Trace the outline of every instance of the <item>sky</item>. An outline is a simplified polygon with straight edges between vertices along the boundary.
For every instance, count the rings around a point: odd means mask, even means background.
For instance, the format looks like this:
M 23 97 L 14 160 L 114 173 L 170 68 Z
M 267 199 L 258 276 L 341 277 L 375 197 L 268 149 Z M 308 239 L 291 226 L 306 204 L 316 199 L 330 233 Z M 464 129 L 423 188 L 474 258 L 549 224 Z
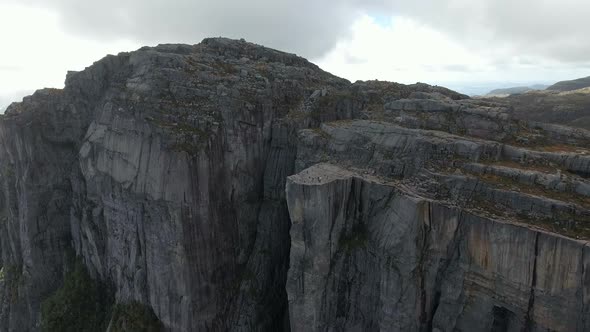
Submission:
M 408 83 L 423 82 L 446 86 L 467 94 L 480 94 L 496 88 L 534 84 L 550 84 L 560 80 L 590 76 L 590 45 L 586 35 L 590 28 L 590 1 L 580 0 L 306 0 L 291 1 L 271 0 L 101 0 L 0 0 L 0 111 L 12 101 L 18 101 L 38 88 L 51 87 L 62 88 L 67 70 L 81 70 L 108 54 L 115 54 L 161 43 L 183 43 L 196 44 L 206 37 L 221 36 L 246 40 L 304 56 L 328 71 L 352 81 L 375 79 Z

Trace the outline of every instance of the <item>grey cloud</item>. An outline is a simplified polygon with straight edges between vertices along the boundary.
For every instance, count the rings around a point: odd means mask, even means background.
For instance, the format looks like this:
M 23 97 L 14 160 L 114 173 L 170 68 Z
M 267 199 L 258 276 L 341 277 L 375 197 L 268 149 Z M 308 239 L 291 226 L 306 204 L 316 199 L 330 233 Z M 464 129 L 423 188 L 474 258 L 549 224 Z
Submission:
M 493 54 L 494 49 L 501 48 L 508 49 L 514 55 L 527 55 L 543 57 L 569 63 L 584 62 L 588 60 L 590 45 L 587 41 L 587 31 L 590 31 L 590 2 L 585 0 L 474 0 L 419 0 L 417 1 L 399 1 L 391 2 L 390 10 L 401 15 L 412 17 L 440 31 L 445 32 L 469 47 L 485 53 Z
M 499 48 L 509 50 L 513 55 L 542 57 L 569 63 L 586 62 L 590 51 L 590 45 L 587 41 L 586 32 L 590 30 L 590 0 L 434 0 L 306 0 L 292 1 L 270 0 L 219 0 L 215 1 L 195 0 L 88 0 L 18 0 L 18 2 L 55 10 L 60 14 L 61 22 L 68 31 L 90 38 L 104 39 L 129 38 L 148 44 L 164 42 L 180 42 L 195 43 L 208 36 L 222 36 L 241 38 L 299 54 L 311 58 L 318 58 L 333 48 L 338 40 L 349 36 L 351 23 L 361 13 L 369 13 L 376 17 L 401 16 L 410 17 L 450 36 L 467 47 L 489 57 L 497 57 L 494 51 Z
M 458 64 L 438 65 L 433 65 L 425 64 L 420 66 L 421 69 L 428 72 L 439 72 L 443 71 L 454 72 L 469 72 L 473 69 L 470 66 L 462 64 Z
M 5 71 L 17 71 L 22 70 L 22 67 L 9 65 L 0 65 L 0 72 Z
M 345 53 L 345 62 L 350 65 L 355 65 L 364 64 L 368 62 L 368 60 L 352 55 L 349 53 Z
M 319 57 L 331 49 L 339 39 L 347 35 L 352 21 L 356 17 L 360 7 L 366 5 L 359 0 L 340 1 L 336 0 L 319 1 L 313 0 L 287 1 L 267 0 L 236 1 L 224 0 L 211 1 L 199 0 L 114 0 L 92 1 L 68 0 L 22 0 L 18 2 L 56 10 L 59 14 L 63 25 L 68 31 L 97 39 L 129 38 L 148 44 L 175 42 L 195 43 L 207 36 L 223 36 L 235 38 L 242 38 L 269 46 L 293 52 L 312 58 Z
M 467 72 L 471 71 L 471 68 L 469 66 L 461 64 L 449 64 L 451 65 L 442 66 L 442 68 L 441 69 L 445 71 L 458 72 Z

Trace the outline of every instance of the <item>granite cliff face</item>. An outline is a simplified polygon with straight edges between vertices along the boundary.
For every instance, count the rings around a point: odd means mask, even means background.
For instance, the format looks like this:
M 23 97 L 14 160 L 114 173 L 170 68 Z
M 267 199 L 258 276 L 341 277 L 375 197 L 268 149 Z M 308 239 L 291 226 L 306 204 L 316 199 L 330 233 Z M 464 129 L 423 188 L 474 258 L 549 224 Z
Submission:
M 329 74 L 304 59 L 242 41 L 215 38 L 196 45 L 164 45 L 106 57 L 80 73 L 69 73 L 64 90 L 41 90 L 10 107 L 0 119 L 0 240 L 2 272 L 0 282 L 0 331 L 40 330 L 44 302 L 63 287 L 75 255 L 116 303 L 137 303 L 154 313 L 167 331 L 379 330 L 470 331 L 474 330 L 589 331 L 588 238 L 590 234 L 590 175 L 589 132 L 579 129 L 514 120 L 506 106 L 486 100 L 473 100 L 447 89 L 424 84 L 406 85 L 384 82 L 349 82 Z

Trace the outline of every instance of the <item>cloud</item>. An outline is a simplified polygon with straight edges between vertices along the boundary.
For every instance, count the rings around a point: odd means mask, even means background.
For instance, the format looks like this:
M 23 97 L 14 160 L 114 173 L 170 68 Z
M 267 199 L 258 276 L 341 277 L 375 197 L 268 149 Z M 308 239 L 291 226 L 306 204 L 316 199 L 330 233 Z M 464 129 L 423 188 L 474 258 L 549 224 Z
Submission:
M 350 25 L 363 14 L 372 16 L 378 25 L 386 26 L 390 17 L 405 17 L 427 26 L 470 48 L 488 56 L 507 53 L 514 55 L 533 55 L 564 62 L 586 62 L 590 49 L 586 34 L 590 29 L 590 0 L 417 0 L 413 1 L 393 0 L 310 0 L 288 1 L 266 0 L 219 0 L 215 1 L 197 0 L 104 0 L 100 1 L 60 0 L 18 0 L 18 4 L 27 4 L 54 10 L 59 16 L 60 23 L 71 33 L 101 40 L 127 39 L 149 44 L 165 42 L 177 42 L 196 43 L 207 36 L 223 36 L 246 39 L 280 49 L 297 53 L 310 58 L 318 58 L 330 51 L 340 40 L 350 37 Z
M 390 10 L 398 15 L 406 16 L 431 27 L 447 35 L 470 48 L 479 50 L 483 54 L 494 55 L 497 49 L 513 55 L 531 55 L 569 63 L 587 62 L 590 51 L 590 45 L 587 41 L 587 31 L 590 31 L 590 2 L 585 0 L 421 0 L 416 1 L 397 1 L 391 2 Z
M 0 93 L 46 86 L 61 87 L 66 69 L 80 69 L 105 55 L 148 45 L 171 42 L 196 43 L 209 36 L 240 38 L 307 57 L 336 74 L 351 79 L 380 79 L 404 82 L 525 81 L 569 79 L 590 74 L 590 43 L 586 42 L 586 31 L 590 31 L 590 1 L 580 0 L 324 0 L 279 1 L 275 0 L 101 0 L 0 0 L 0 30 L 12 32 L 0 35 L 1 45 L 9 45 L 0 55 Z M 8 3 L 20 9 L 11 11 L 4 9 Z
M 590 75 L 590 71 L 585 63 L 574 63 L 562 62 L 537 55 L 531 56 L 512 54 L 508 48 L 499 47 L 492 52 L 470 47 L 447 34 L 415 19 L 407 17 L 393 17 L 387 25 L 382 20 L 366 15 L 356 20 L 352 26 L 350 37 L 339 42 L 335 48 L 317 61 L 320 67 L 352 81 L 378 79 L 405 83 L 424 82 L 451 87 L 465 93 L 474 94 L 481 94 L 498 87 L 525 85 L 540 83 L 553 83 L 557 81 Z
M 20 66 L 8 65 L 0 65 L 0 72 L 18 71 L 24 69 Z
M 81 70 L 109 53 L 113 54 L 123 51 L 136 49 L 140 47 L 139 43 L 122 40 L 103 43 L 79 36 L 67 34 L 60 28 L 58 15 L 51 11 L 14 4 L 8 4 L 0 2 L 0 11 L 1 15 L 0 24 L 0 44 L 2 48 L 0 55 L 0 109 L 30 93 L 39 88 L 50 87 L 59 88 L 63 87 L 65 76 L 68 70 Z
M 382 20 L 366 15 L 356 20 L 352 26 L 350 38 L 339 42 L 335 48 L 324 57 L 319 60 L 318 64 L 323 68 L 352 80 L 366 80 L 375 79 L 390 80 L 407 83 L 413 83 L 417 81 L 433 81 L 444 77 L 448 78 L 464 76 L 467 70 L 477 70 L 484 71 L 489 70 L 489 65 L 475 53 L 470 51 L 437 31 L 412 19 L 401 17 L 390 18 L 388 26 Z
M 337 0 L 318 1 L 314 0 L 285 1 L 267 0 L 234 1 L 228 0 L 207 1 L 203 0 L 113 0 L 91 1 L 67 0 L 22 0 L 18 2 L 57 11 L 61 24 L 70 32 L 101 40 L 109 40 L 123 38 L 140 41 L 146 44 L 167 43 L 171 42 L 198 43 L 205 37 L 220 36 L 242 38 L 272 47 L 297 53 L 312 58 L 320 56 L 330 50 L 340 38 L 347 35 L 350 24 L 358 14 L 362 2 L 358 0 L 341 1 Z M 371 8 L 372 1 L 377 5 L 378 1 L 370 0 L 365 4 Z

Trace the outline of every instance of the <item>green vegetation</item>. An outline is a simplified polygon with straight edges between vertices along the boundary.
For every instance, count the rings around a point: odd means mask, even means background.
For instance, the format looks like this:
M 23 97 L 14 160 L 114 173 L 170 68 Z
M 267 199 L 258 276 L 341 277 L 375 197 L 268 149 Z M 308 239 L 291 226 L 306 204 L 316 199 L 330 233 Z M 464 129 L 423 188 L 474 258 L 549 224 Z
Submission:
M 74 332 L 87 331 L 105 331 L 109 321 L 112 298 L 106 287 L 99 282 L 93 280 L 82 262 L 76 260 L 72 270 L 66 275 L 64 285 L 42 303 L 41 314 L 41 327 L 43 331 L 70 331 Z
M 353 251 L 357 249 L 366 247 L 368 243 L 368 231 L 366 225 L 362 223 L 358 223 L 354 225 L 349 233 L 343 232 L 339 239 L 339 243 L 340 247 L 349 252 Z
M 73 264 L 72 270 L 66 274 L 63 286 L 42 302 L 41 315 L 41 331 L 89 332 L 96 331 L 104 332 L 110 324 L 111 331 L 115 332 L 124 331 L 161 331 L 163 327 L 151 308 L 137 302 L 133 302 L 113 305 L 114 299 L 108 287 L 102 283 L 91 278 L 90 274 L 82 262 L 78 260 Z
M 3 176 L 8 177 L 13 177 L 15 175 L 14 170 L 14 165 L 5 165 L 4 167 Z
M 0 281 L 5 283 L 7 293 L 6 294 L 7 298 L 13 303 L 17 301 L 19 293 L 19 289 L 24 283 L 24 278 L 22 272 L 21 273 L 22 268 L 21 266 L 12 264 L 2 266 L 0 270 Z
M 136 331 L 154 332 L 163 330 L 163 326 L 154 313 L 152 309 L 138 302 L 129 302 L 131 303 L 117 304 L 113 311 L 111 328 L 111 332 Z
M 226 75 L 234 75 L 238 73 L 238 72 L 237 68 L 233 65 L 224 61 L 216 60 L 212 65 L 212 67 L 216 69 L 217 71 L 225 76 Z
M 509 96 L 505 98 L 491 98 L 490 100 L 503 104 L 512 108 L 512 114 L 518 119 L 532 121 L 545 122 L 568 125 L 581 128 L 590 129 L 587 121 L 579 121 L 580 119 L 584 120 L 588 115 L 587 111 L 590 104 L 590 93 L 582 91 L 573 93 L 560 93 L 548 91 L 535 92 Z
M 590 208 L 590 197 L 584 196 L 571 191 L 562 191 L 540 185 L 532 185 L 520 182 L 517 179 L 494 174 L 481 174 L 468 172 L 482 181 L 500 189 L 508 190 L 512 190 L 516 189 L 520 192 L 535 196 L 544 197 L 548 199 L 555 199 L 564 202 L 574 203 L 586 208 Z
M 268 78 L 271 74 L 271 70 L 272 68 L 268 65 L 270 64 L 263 63 L 260 63 L 256 64 L 255 68 L 258 72 L 259 74 Z
M 331 135 L 320 128 L 319 127 L 317 128 L 312 128 L 311 130 L 317 135 L 327 140 L 331 139 Z
M 193 126 L 179 120 L 181 122 L 170 122 L 159 119 L 155 119 L 150 117 L 145 120 L 151 123 L 174 134 L 177 138 L 177 142 L 171 146 L 171 149 L 178 152 L 184 151 L 191 155 L 198 153 L 204 147 L 214 134 L 213 124 L 207 124 L 203 126 L 204 128 Z
M 514 211 L 512 206 L 490 199 L 491 198 L 475 193 L 468 204 L 478 211 L 498 217 L 535 226 L 549 231 L 555 233 L 578 239 L 590 239 L 590 226 L 586 217 L 582 215 L 577 215 L 574 209 L 570 210 L 556 210 L 549 216 L 534 215 L 522 210 L 518 210 Z M 583 202 L 572 193 L 552 191 L 548 194 L 549 190 L 520 183 L 511 179 L 494 175 L 475 175 L 482 181 L 500 189 L 509 190 L 513 187 L 517 186 L 519 192 L 537 196 L 543 196 L 547 195 L 548 198 L 557 199 L 567 202 L 573 202 L 579 204 Z
M 356 95 L 352 91 L 346 90 L 337 90 L 335 91 L 330 91 L 319 99 L 319 106 L 323 109 L 328 108 L 332 108 L 337 107 L 339 103 L 343 103 L 347 101 L 352 101 Z M 316 111 L 321 111 L 319 110 L 313 110 Z

